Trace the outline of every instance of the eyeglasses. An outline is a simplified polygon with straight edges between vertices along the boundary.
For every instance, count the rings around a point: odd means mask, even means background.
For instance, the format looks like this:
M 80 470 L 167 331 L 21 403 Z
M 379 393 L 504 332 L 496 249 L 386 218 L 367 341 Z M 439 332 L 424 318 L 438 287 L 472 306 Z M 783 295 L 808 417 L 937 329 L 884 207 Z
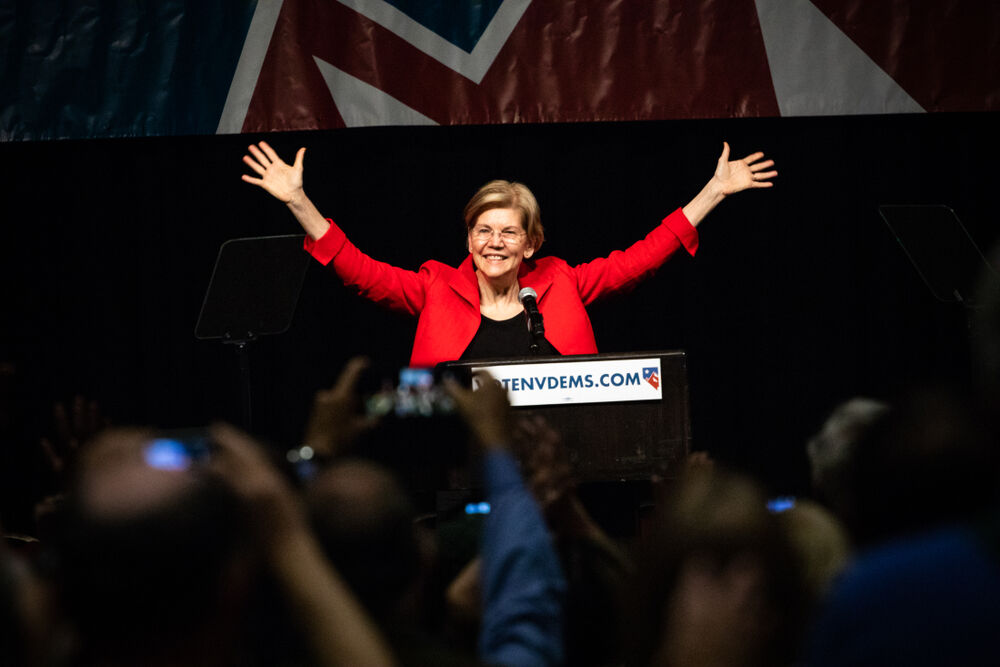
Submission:
M 527 234 L 524 231 L 511 228 L 500 230 L 495 230 L 488 227 L 478 227 L 470 232 L 471 237 L 478 243 L 486 243 L 492 240 L 494 234 L 498 234 L 502 242 L 507 245 L 512 245 L 517 243 Z

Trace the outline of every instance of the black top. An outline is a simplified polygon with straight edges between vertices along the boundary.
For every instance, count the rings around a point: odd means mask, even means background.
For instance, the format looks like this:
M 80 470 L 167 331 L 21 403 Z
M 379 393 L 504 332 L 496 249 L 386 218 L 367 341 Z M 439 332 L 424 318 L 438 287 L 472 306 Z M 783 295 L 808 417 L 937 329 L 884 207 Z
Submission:
M 509 319 L 500 322 L 481 315 L 481 325 L 476 334 L 460 358 L 462 360 L 468 360 L 511 357 L 523 357 L 531 354 L 530 347 L 532 340 L 523 312 Z M 539 344 L 538 355 L 556 355 L 560 354 L 544 337 Z

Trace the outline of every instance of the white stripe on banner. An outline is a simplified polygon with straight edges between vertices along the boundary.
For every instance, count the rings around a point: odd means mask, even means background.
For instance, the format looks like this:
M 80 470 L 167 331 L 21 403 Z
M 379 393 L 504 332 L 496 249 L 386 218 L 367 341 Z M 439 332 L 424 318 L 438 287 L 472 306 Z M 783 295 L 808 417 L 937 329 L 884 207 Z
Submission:
M 435 33 L 383 0 L 337 0 L 346 6 L 351 8 L 397 35 L 431 57 L 477 84 L 481 81 L 520 20 L 532 0 L 504 0 L 493 17 L 471 53 L 465 51 Z
M 925 110 L 853 41 L 808 0 L 755 0 L 769 67 L 781 116 L 804 116 L 905 113 L 921 113 Z
M 315 61 L 326 84 L 330 91 L 336 106 L 347 127 L 437 125 L 435 121 L 422 114 L 381 90 L 314 56 Z
M 284 0 L 258 0 L 238 64 L 232 80 L 216 133 L 221 134 L 234 134 L 241 133 L 251 99 L 257 83 L 280 11 Z
M 506 388 L 511 405 L 520 406 L 662 400 L 660 358 L 635 359 L 519 364 L 473 367 L 471 372 L 486 371 Z M 474 387 L 478 385 L 474 378 Z

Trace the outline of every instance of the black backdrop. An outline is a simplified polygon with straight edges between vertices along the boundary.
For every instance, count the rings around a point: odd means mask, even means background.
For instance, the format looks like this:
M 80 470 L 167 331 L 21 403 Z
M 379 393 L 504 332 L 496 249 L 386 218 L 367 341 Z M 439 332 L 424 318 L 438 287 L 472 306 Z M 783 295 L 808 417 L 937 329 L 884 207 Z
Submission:
M 306 189 L 323 213 L 336 219 L 359 246 L 377 258 L 414 269 L 428 257 L 458 264 L 465 253 L 461 209 L 477 186 L 494 177 L 524 181 L 537 193 L 549 239 L 542 252 L 578 262 L 630 244 L 694 194 L 710 176 L 724 138 L 739 156 L 761 148 L 779 163 L 773 190 L 744 193 L 725 202 L 703 224 L 698 258 L 680 255 L 634 292 L 594 306 L 590 311 L 602 352 L 684 348 L 689 354 L 694 446 L 759 475 L 778 491 L 801 491 L 806 483 L 802 444 L 836 402 L 858 393 L 887 397 L 918 381 L 964 382 L 969 372 L 966 320 L 961 307 L 935 301 L 882 222 L 876 207 L 883 203 L 944 203 L 953 207 L 984 250 L 999 236 L 993 207 L 998 139 L 996 114 L 929 115 L 433 128 L 384 128 L 277 134 L 265 137 L 287 160 L 306 145 Z M 80 391 L 97 398 L 113 421 L 174 427 L 203 424 L 213 418 L 239 419 L 238 371 L 232 348 L 193 339 L 194 327 L 219 246 L 229 238 L 294 233 L 299 229 L 284 207 L 239 179 L 245 146 L 262 137 L 245 135 L 0 144 L 3 191 L 0 269 L 3 287 L 0 351 L 19 365 L 18 399 L 35 406 Z M 298 438 L 312 392 L 331 383 L 349 355 L 367 353 L 382 372 L 406 364 L 415 323 L 361 300 L 315 264 L 310 268 L 293 325 L 287 333 L 257 342 L 251 351 L 255 430 L 276 443 L 291 444 Z

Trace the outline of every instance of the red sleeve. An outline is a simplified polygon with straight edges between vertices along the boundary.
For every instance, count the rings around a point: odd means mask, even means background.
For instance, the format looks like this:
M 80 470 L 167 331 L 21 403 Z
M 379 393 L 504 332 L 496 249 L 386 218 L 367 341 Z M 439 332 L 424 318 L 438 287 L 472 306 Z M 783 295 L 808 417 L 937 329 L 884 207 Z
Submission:
M 342 230 L 329 217 L 326 221 L 330 222 L 330 226 L 325 234 L 318 239 L 314 240 L 307 234 L 304 243 L 304 249 L 326 267 L 346 241 L 346 236 Z
M 682 246 L 693 256 L 698 248 L 698 233 L 684 215 L 682 209 L 678 208 L 666 218 L 644 238 L 623 251 L 614 251 L 607 257 L 598 259 L 573 267 L 580 295 L 585 305 L 606 294 L 629 289 L 651 275 Z
M 315 241 L 306 235 L 304 247 L 313 257 L 333 270 L 346 286 L 356 289 L 360 295 L 382 305 L 416 315 L 423 309 L 427 283 L 435 276 L 429 267 L 430 263 L 424 265 L 419 273 L 404 269 L 374 259 L 363 253 L 347 239 L 345 234 L 333 221 L 328 219 L 331 225 L 325 234 Z

